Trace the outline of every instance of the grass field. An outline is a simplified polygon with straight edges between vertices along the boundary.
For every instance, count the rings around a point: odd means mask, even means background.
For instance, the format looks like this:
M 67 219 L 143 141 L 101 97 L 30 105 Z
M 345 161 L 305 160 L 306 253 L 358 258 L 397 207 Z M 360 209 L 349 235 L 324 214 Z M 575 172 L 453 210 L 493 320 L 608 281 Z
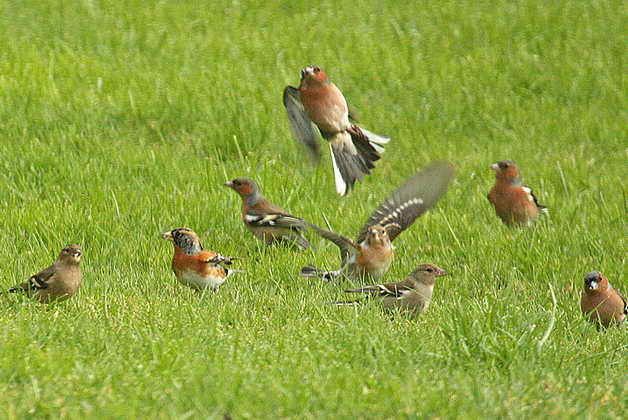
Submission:
M 13 296 L 0 296 L 0 418 L 221 418 L 226 413 L 238 418 L 623 418 L 628 410 L 626 328 L 599 332 L 579 315 L 579 294 L 585 272 L 601 269 L 617 287 L 625 289 L 627 105 L 625 79 L 626 5 L 619 1 L 389 1 L 317 2 L 251 1 L 175 2 L 175 1 L 5 1 L 0 8 L 0 285 L 4 290 L 50 264 L 64 244 L 81 243 L 85 249 L 83 289 L 72 301 L 47 307 Z M 396 241 L 397 258 L 385 280 L 399 280 L 421 262 L 433 262 L 452 273 L 438 282 L 431 310 L 416 320 L 391 319 L 374 304 L 350 309 L 322 305 L 342 297 L 343 284 L 327 284 L 295 276 L 302 264 L 313 263 L 332 268 L 338 264 L 337 247 L 311 235 L 316 253 L 259 245 L 239 221 L 240 198 L 221 184 L 239 175 L 257 179 L 270 199 L 316 224 L 328 218 L 335 230 L 353 237 L 376 205 L 407 177 L 433 160 L 450 160 L 457 165 L 457 178 L 444 198 Z M 376 170 L 345 199 L 335 195 L 329 155 L 317 169 L 303 164 L 305 156 L 292 139 L 280 97 L 284 86 L 298 84 L 300 68 L 309 64 L 321 64 L 359 112 L 365 127 L 393 138 Z M 170 270 L 171 248 L 158 234 L 183 225 L 199 231 L 207 248 L 247 258 L 236 266 L 248 271 L 232 278 L 217 295 L 198 296 L 176 282 Z M 514 159 L 552 215 L 532 229 L 508 230 L 496 217 L 485 196 L 494 181 L 488 165 L 500 159 Z

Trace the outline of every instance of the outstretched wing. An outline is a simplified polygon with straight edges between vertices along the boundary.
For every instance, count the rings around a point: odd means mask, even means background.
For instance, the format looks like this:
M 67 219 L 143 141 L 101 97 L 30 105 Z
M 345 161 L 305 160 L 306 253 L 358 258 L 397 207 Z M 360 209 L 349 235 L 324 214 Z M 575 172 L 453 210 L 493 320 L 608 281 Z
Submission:
M 283 102 L 287 112 L 292 132 L 296 139 L 306 146 L 312 160 L 316 165 L 320 160 L 320 146 L 315 131 L 313 123 L 305 112 L 304 108 L 300 100 L 299 90 L 291 86 L 287 86 L 284 90 L 283 97 Z
M 367 235 L 368 228 L 378 224 L 386 228 L 391 241 L 395 239 L 401 232 L 409 227 L 420 216 L 434 205 L 446 191 L 454 176 L 454 166 L 448 162 L 436 162 L 414 175 L 389 196 L 371 215 L 358 236 L 357 243 L 363 242 Z
M 326 239 L 332 242 L 339 247 L 341 254 L 341 265 L 344 267 L 348 260 L 351 255 L 357 254 L 359 247 L 356 243 L 349 239 L 343 236 L 319 227 L 313 224 L 306 222 L 306 226 L 314 230 L 317 234 Z

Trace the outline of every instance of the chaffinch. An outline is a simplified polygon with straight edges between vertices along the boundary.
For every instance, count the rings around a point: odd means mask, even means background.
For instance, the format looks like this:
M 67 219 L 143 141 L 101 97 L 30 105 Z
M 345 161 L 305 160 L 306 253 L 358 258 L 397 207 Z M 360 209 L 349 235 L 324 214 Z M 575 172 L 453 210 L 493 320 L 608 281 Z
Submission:
M 592 271 L 585 276 L 584 282 L 584 286 L 580 302 L 581 310 L 588 318 L 592 322 L 596 323 L 604 327 L 608 327 L 612 325 L 618 325 L 624 322 L 628 313 L 628 304 L 616 289 L 614 289 L 605 276 L 600 271 Z
M 294 136 L 305 145 L 314 161 L 318 163 L 320 157 L 319 144 L 316 137 L 313 124 L 317 127 L 323 138 L 329 140 L 337 194 L 346 195 L 358 180 L 369 174 L 374 167 L 374 162 L 380 159 L 380 155 L 384 150 L 382 145 L 388 143 L 390 138 L 375 134 L 355 124 L 355 119 L 341 91 L 331 82 L 326 74 L 320 67 L 312 65 L 302 69 L 299 88 L 288 86 L 284 89 L 283 98 Z
M 446 271 L 433 264 L 420 264 L 404 281 L 370 285 L 361 288 L 344 290 L 347 293 L 362 293 L 367 294 L 367 298 L 378 298 L 386 310 L 399 310 L 412 316 L 416 316 L 426 311 L 430 305 L 436 278 L 446 275 Z M 363 303 L 365 300 L 353 300 L 355 301 L 334 302 L 331 304 L 338 305 L 354 305 Z
M 194 231 L 183 227 L 162 234 L 163 239 L 173 242 L 174 250 L 174 254 L 172 262 L 172 269 L 178 281 L 183 284 L 199 292 L 203 292 L 207 289 L 217 292 L 222 284 L 232 275 L 242 271 L 226 268 L 221 265 L 231 265 L 235 257 L 228 257 L 212 251 L 203 250 L 198 236 Z
M 449 162 L 437 162 L 418 172 L 395 191 L 372 213 L 355 242 L 345 237 L 312 224 L 307 224 L 321 236 L 333 242 L 340 248 L 341 256 L 341 269 L 334 271 L 325 271 L 310 265 L 302 268 L 300 275 L 304 277 L 321 277 L 327 281 L 341 274 L 346 274 L 351 277 L 360 279 L 369 276 L 377 280 L 385 274 L 391 265 L 394 255 L 392 241 L 402 232 L 411 226 L 415 220 L 435 204 L 446 191 L 454 175 L 454 168 Z
M 495 185 L 487 195 L 488 199 L 494 207 L 499 218 L 508 226 L 521 225 L 531 225 L 534 220 L 542 213 L 547 213 L 547 208 L 539 203 L 531 188 L 523 184 L 520 172 L 517 166 L 513 161 L 505 160 L 492 164 L 490 167 L 496 172 L 496 181 Z
M 251 231 L 257 238 L 268 244 L 280 241 L 288 241 L 296 243 L 299 247 L 306 249 L 310 247 L 309 241 L 301 234 L 305 226 L 305 222 L 301 219 L 288 213 L 280 207 L 272 203 L 265 199 L 256 183 L 250 179 L 242 178 L 237 178 L 230 182 L 223 184 L 235 191 L 241 196 L 243 204 L 242 209 L 242 219 L 247 229 Z
M 79 289 L 82 281 L 82 276 L 80 268 L 82 253 L 81 246 L 74 244 L 66 246 L 62 249 L 58 257 L 53 264 L 38 273 L 31 276 L 27 281 L 8 290 L 9 293 L 25 293 L 27 296 L 32 297 L 42 303 L 50 303 L 54 301 L 61 301 L 66 300 L 73 296 Z

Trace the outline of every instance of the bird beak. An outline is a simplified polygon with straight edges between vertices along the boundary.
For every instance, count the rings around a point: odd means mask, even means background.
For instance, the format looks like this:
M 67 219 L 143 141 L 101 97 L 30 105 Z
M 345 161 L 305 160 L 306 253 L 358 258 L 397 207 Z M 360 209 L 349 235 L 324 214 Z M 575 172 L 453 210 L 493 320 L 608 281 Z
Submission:
M 446 270 L 441 269 L 437 271 L 436 276 L 439 277 L 444 276 L 448 274 Z
M 226 187 L 233 188 L 234 186 L 232 182 L 228 182 L 224 184 L 222 184 Z
M 166 232 L 161 235 L 162 239 L 163 239 L 167 240 L 172 241 L 173 239 L 172 233 L 169 231 L 167 232 Z
M 494 171 L 498 171 L 499 169 L 499 165 L 496 163 L 492 163 L 494 164 L 490 165 L 490 169 L 492 169 Z

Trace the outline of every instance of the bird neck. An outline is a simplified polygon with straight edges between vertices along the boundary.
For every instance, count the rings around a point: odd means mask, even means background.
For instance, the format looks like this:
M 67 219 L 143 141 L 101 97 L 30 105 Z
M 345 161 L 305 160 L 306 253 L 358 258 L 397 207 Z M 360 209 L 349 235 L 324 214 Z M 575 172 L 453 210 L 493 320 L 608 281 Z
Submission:
M 189 255 L 194 255 L 200 253 L 203 249 L 200 243 L 196 240 L 190 238 L 186 238 L 180 242 L 175 244 L 175 253 L 181 253 Z
M 250 206 L 254 206 L 256 205 L 263 200 L 264 200 L 264 197 L 258 192 L 256 191 L 252 193 L 242 197 L 243 203 L 250 207 Z

